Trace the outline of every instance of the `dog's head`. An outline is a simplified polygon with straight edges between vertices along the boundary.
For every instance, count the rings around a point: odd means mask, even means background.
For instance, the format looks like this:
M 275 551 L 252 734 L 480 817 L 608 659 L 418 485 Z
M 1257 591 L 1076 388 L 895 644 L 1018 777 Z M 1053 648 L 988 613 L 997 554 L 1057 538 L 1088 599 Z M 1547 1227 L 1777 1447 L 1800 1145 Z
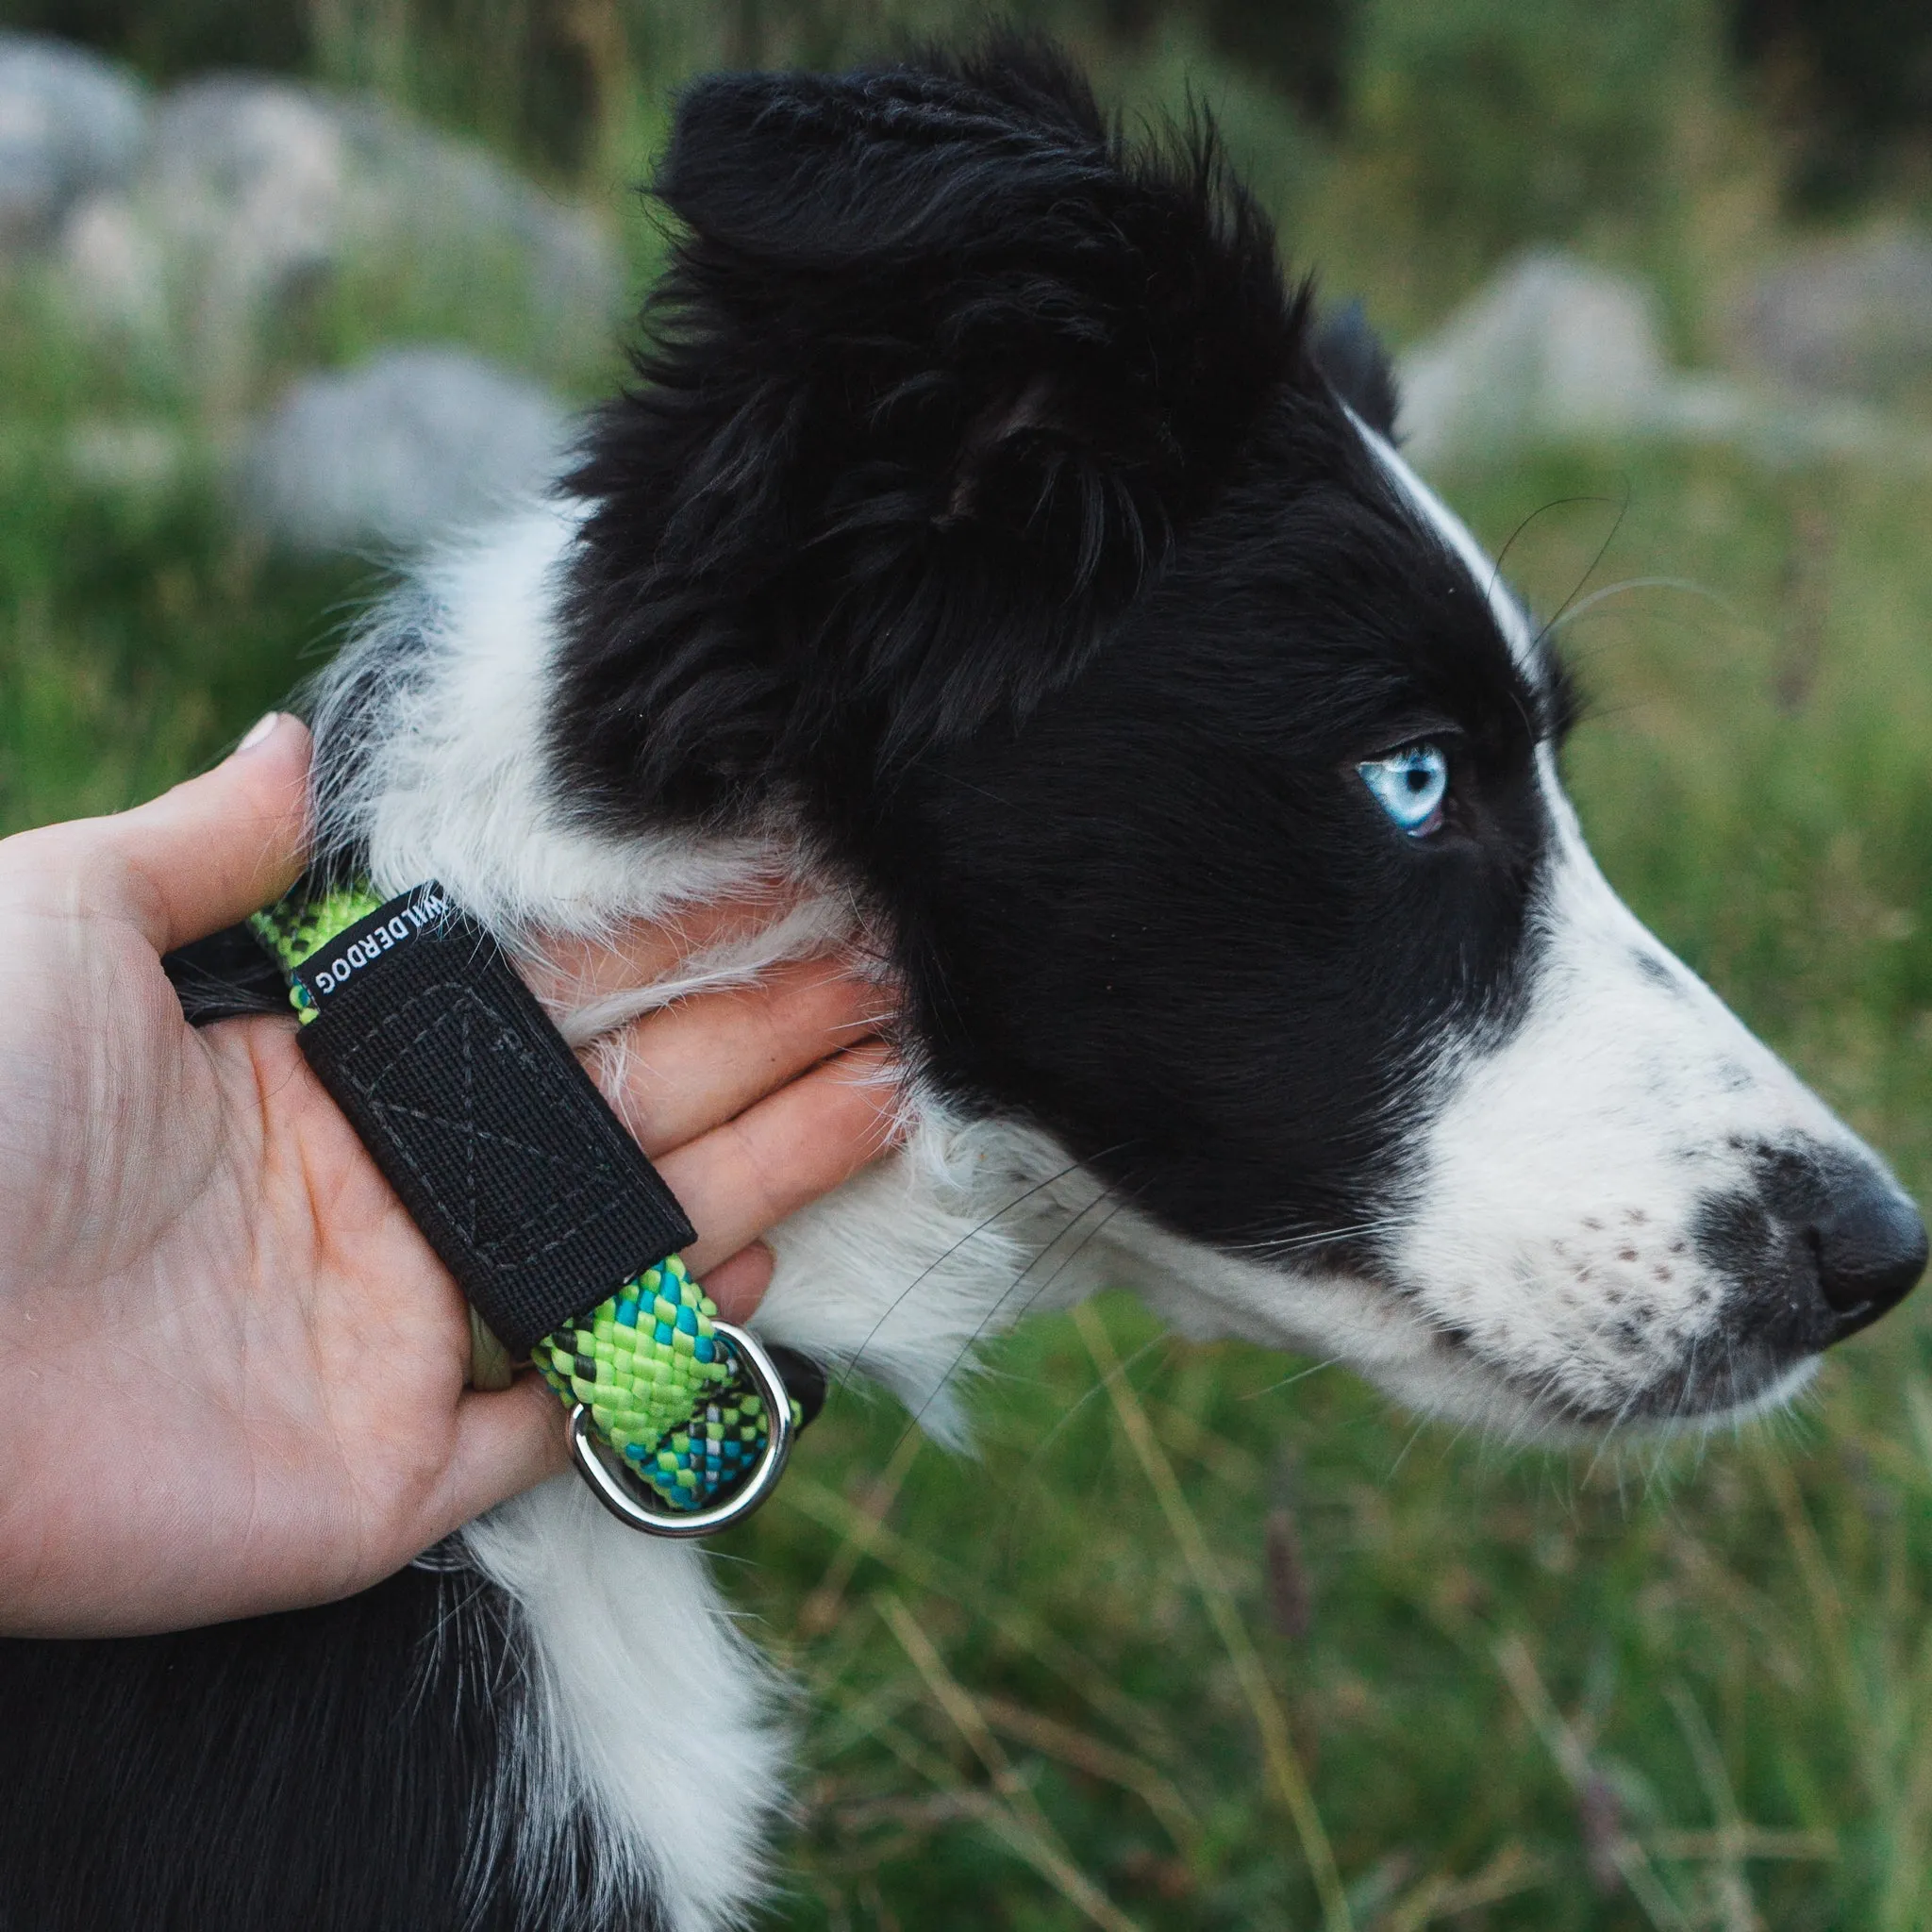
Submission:
M 602 417 L 575 486 L 592 504 L 575 565 L 552 740 L 571 799 L 607 824 L 786 824 L 862 889 L 892 936 L 927 1074 L 963 1106 L 1041 1126 L 1141 1216 L 1182 1287 L 1161 1296 L 1179 1320 L 1342 1356 L 1424 1406 L 1531 1426 L 1717 1416 L 1777 1399 L 1817 1355 L 1904 1295 L 1925 1260 L 1923 1225 L 1883 1166 L 1624 910 L 1594 867 L 1557 777 L 1568 710 L 1562 671 L 1472 541 L 1395 454 L 1388 377 L 1358 327 L 1320 330 L 1205 130 L 1136 150 L 1051 54 L 1008 43 L 977 58 L 848 75 L 717 78 L 687 94 L 658 191 L 681 224 L 636 393 Z

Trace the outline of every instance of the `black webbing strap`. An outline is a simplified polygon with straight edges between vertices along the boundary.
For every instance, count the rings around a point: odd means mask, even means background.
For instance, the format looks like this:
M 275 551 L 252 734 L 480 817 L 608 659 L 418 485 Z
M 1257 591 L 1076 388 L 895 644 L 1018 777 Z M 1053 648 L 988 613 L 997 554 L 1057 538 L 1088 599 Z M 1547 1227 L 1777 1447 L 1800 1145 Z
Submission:
M 696 1239 L 681 1209 L 495 944 L 430 885 L 403 895 L 343 932 L 292 970 L 316 1011 L 299 1036 L 308 1058 L 416 1222 L 495 1335 L 518 1356 L 642 1271 Z M 235 926 L 174 951 L 162 960 L 192 1024 L 290 1010 L 283 970 L 249 926 Z M 807 1424 L 821 1411 L 826 1393 L 825 1373 L 806 1355 L 767 1343 Z
M 316 1009 L 299 1036 L 307 1058 L 420 1227 L 491 1330 L 515 1356 L 611 1293 L 622 1282 L 696 1239 L 677 1201 L 630 1138 L 495 942 L 430 884 L 396 898 L 338 935 L 292 970 Z

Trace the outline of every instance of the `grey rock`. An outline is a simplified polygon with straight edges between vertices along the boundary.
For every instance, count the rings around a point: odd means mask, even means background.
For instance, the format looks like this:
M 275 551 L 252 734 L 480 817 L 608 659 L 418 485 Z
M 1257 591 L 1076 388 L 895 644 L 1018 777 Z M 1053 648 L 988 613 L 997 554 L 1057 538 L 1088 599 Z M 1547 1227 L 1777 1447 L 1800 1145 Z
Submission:
M 75 320 L 92 334 L 115 334 L 171 361 L 175 358 L 168 256 L 161 237 L 125 192 L 109 191 L 89 195 L 70 211 L 56 241 L 57 288 Z
M 70 208 L 91 193 L 123 185 L 134 175 L 147 139 L 147 103 L 142 85 L 123 70 L 81 49 L 51 38 L 0 30 L 0 246 L 11 248 L 50 241 Z
M 120 495 L 163 495 L 178 486 L 194 459 L 191 444 L 177 425 L 154 419 L 93 417 L 78 420 L 66 431 L 64 454 L 70 474 L 77 481 L 104 492 Z
M 521 319 L 533 352 L 547 367 L 575 367 L 603 351 L 616 316 L 624 283 L 615 246 L 587 212 L 551 198 L 478 150 L 412 125 L 379 104 L 257 76 L 224 75 L 191 82 L 167 94 L 155 112 L 147 160 L 124 193 L 94 196 L 70 216 L 61 248 L 72 303 L 86 321 L 140 335 L 172 359 L 213 420 L 231 420 L 250 406 L 283 338 L 344 277 L 352 277 L 356 306 L 379 330 L 386 313 L 475 311 L 508 328 Z
M 1748 367 L 1796 388 L 1882 402 L 1932 375 L 1932 233 L 1895 226 L 1853 239 L 1821 244 L 1763 273 L 1744 292 L 1734 312 L 1732 331 L 1738 358 Z
M 569 446 L 573 420 L 563 405 L 538 386 L 461 350 L 414 346 L 386 351 L 347 371 L 310 375 L 298 380 L 249 439 L 240 468 L 240 501 L 245 519 L 274 544 L 306 554 L 344 551 L 396 558 L 508 508 L 555 480 Z
M 211 416 L 230 418 L 250 403 L 275 334 L 305 299 L 320 296 L 350 250 L 357 222 L 350 146 L 338 105 L 308 90 L 277 82 L 225 76 L 186 84 L 165 97 L 157 115 L 152 155 L 129 206 L 135 258 L 142 248 L 160 272 L 158 294 L 121 301 L 121 320 L 157 312 L 164 316 L 169 352 Z
M 1932 467 L 1932 438 L 1861 403 L 1743 383 L 1723 374 L 1677 371 L 1666 359 L 1650 296 L 1641 284 L 1551 252 L 1538 252 L 1509 265 L 1401 362 L 1402 424 L 1407 454 L 1424 471 L 1490 460 L 1539 444 L 1656 436 L 1727 442 L 1774 465 L 1852 455 L 1921 470 Z
M 1648 293 L 1638 284 L 1551 252 L 1536 252 L 1510 264 L 1402 362 L 1403 428 L 1410 454 L 1424 468 L 1453 459 L 1496 453 L 1535 441 L 1623 434 L 1653 423 L 1664 411 L 1671 380 Z

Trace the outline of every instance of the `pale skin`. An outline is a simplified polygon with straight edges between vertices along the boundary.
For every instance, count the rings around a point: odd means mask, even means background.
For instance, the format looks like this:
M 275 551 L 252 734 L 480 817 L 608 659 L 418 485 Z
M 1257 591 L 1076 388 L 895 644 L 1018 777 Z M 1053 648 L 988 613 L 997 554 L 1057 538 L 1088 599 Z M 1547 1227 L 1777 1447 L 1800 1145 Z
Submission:
M 217 769 L 121 816 L 56 825 L 0 841 L 0 1632 L 98 1636 L 161 1630 L 328 1601 L 374 1583 L 465 1522 L 564 1467 L 560 1404 L 528 1371 L 501 1393 L 465 1389 L 471 1343 L 464 1301 L 302 1058 L 292 1019 L 260 1018 L 191 1029 L 159 966 L 162 952 L 233 923 L 285 890 L 302 863 L 309 743 L 298 721 L 275 717 Z M 889 1144 L 894 1098 L 876 989 L 828 960 L 784 969 L 755 989 L 693 997 L 641 1020 L 592 1070 L 701 1232 L 687 1258 L 729 1319 L 754 1310 L 773 1266 L 758 1236 L 857 1171 Z M 649 927 L 599 949 L 554 945 L 538 990 L 643 983 L 675 963 L 693 933 Z

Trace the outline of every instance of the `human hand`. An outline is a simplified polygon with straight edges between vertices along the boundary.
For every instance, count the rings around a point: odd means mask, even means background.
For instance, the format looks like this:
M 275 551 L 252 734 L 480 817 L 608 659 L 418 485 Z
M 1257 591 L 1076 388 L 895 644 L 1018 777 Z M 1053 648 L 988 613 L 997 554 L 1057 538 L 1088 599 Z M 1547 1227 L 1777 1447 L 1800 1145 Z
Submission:
M 471 1341 L 465 1302 L 298 1051 L 292 1015 L 189 1027 L 159 962 L 164 951 L 233 923 L 283 891 L 299 871 L 307 802 L 308 733 L 284 716 L 217 769 L 125 815 L 47 827 L 0 842 L 0 1628 L 21 1634 L 111 1634 L 175 1627 L 329 1600 L 373 1584 L 465 1521 L 563 1466 L 561 1405 L 528 1372 L 502 1393 L 465 1391 Z M 859 1168 L 888 1142 L 893 1100 L 874 988 L 820 962 L 783 969 L 754 990 L 697 996 L 636 1022 L 591 1068 L 702 1233 L 686 1258 L 730 1320 L 755 1308 L 772 1265 L 757 1236 Z M 538 986 L 639 984 L 664 972 L 692 937 L 648 929 L 606 949 L 556 948 Z

